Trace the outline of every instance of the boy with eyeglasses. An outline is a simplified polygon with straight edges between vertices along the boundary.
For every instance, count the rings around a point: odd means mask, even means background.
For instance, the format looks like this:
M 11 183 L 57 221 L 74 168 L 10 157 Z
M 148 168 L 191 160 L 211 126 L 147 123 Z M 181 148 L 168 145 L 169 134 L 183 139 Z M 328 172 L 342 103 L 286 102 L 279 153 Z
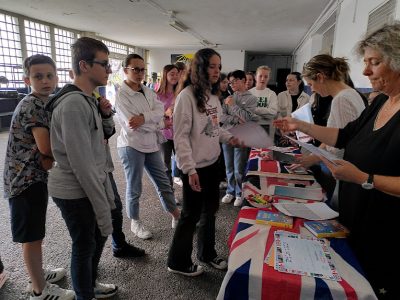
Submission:
M 72 241 L 71 273 L 72 281 L 77 300 L 81 300 L 110 297 L 116 294 L 118 287 L 113 284 L 104 284 L 96 282 L 97 274 L 97 269 L 107 236 L 112 233 L 111 209 L 115 208 L 113 192 L 107 172 L 107 157 L 105 141 L 114 131 L 111 109 L 111 105 L 100 105 L 93 95 L 94 89 L 98 86 L 106 86 L 111 69 L 108 61 L 109 49 L 100 41 L 86 37 L 81 37 L 71 46 L 72 54 L 72 63 L 74 79 L 72 85 L 67 85 L 54 96 L 47 106 L 52 113 L 50 130 L 51 138 L 51 145 L 56 163 L 49 177 L 49 193 L 60 210 L 68 228 Z
M 240 124 L 250 121 L 257 121 L 258 117 L 255 113 L 257 106 L 257 98 L 247 91 L 246 84 L 246 73 L 242 70 L 235 70 L 227 75 L 230 84 L 234 94 L 227 97 L 222 105 L 223 113 L 221 118 L 222 128 L 228 130 Z M 242 205 L 243 200 L 242 195 L 242 182 L 248 157 L 249 149 L 245 148 L 234 147 L 228 144 L 222 144 L 222 146 L 225 162 L 227 184 L 226 195 L 221 199 L 222 203 L 228 204 L 234 199 L 234 206 L 238 207 Z
M 66 273 L 65 269 L 61 268 L 53 270 L 42 270 L 42 244 L 45 233 L 46 214 L 48 201 L 47 180 L 48 170 L 52 167 L 53 158 L 50 146 L 49 127 L 49 116 L 45 109 L 45 105 L 48 101 L 50 95 L 56 87 L 58 81 L 55 62 L 49 57 L 38 54 L 25 59 L 23 64 L 25 84 L 31 87 L 31 93 L 21 100 L 14 112 L 11 124 L 4 168 L 4 187 L 5 197 L 9 200 L 13 241 L 22 244 L 22 249 L 25 265 L 30 278 L 29 290 L 31 299 L 47 299 L 51 298 L 63 300 L 74 299 L 74 291 L 62 289 L 52 283 L 58 281 L 64 277 Z

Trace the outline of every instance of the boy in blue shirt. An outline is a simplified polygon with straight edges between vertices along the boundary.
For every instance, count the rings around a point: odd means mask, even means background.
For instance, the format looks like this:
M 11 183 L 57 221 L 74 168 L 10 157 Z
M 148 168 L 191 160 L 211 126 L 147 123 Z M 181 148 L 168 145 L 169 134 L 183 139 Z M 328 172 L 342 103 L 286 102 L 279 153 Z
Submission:
M 75 295 L 73 291 L 63 289 L 51 283 L 59 280 L 65 276 L 66 271 L 62 268 L 44 271 L 42 267 L 42 243 L 45 233 L 46 214 L 48 199 L 47 184 L 48 170 L 52 167 L 53 159 L 50 146 L 49 127 L 49 116 L 44 108 L 51 94 L 56 87 L 58 80 L 55 63 L 50 57 L 38 54 L 25 59 L 23 64 L 24 72 L 24 83 L 31 87 L 32 92 L 20 101 L 14 112 L 11 123 L 4 167 L 4 194 L 9 200 L 13 241 L 21 243 L 25 265 L 31 281 L 30 290 L 30 299 L 48 299 L 52 298 L 62 300 L 74 299 Z

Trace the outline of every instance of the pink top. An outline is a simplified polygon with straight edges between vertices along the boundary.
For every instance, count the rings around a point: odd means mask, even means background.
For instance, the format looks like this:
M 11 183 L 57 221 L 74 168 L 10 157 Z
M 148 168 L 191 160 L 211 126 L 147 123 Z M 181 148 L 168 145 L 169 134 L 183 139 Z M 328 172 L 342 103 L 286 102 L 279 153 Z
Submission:
M 171 92 L 167 92 L 167 93 L 163 95 L 157 94 L 157 98 L 164 104 L 164 112 L 171 106 L 174 100 L 174 93 Z M 173 129 L 171 128 L 167 129 L 162 129 L 164 137 L 169 140 L 173 140 Z

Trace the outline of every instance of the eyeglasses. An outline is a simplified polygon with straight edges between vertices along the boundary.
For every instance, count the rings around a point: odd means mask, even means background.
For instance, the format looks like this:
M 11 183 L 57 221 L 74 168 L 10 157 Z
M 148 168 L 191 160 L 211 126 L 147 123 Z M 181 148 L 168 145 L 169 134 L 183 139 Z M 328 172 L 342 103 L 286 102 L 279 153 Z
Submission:
M 234 79 L 231 81 L 229 81 L 229 85 L 232 85 L 236 83 L 242 79 Z
M 125 69 L 129 69 L 133 71 L 135 71 L 133 72 L 137 74 L 141 73 L 144 73 L 148 70 L 144 68 L 130 67 L 125 67 Z
M 98 64 L 105 68 L 106 71 L 110 71 L 111 70 L 111 66 L 109 62 L 110 61 L 104 60 L 104 61 L 88 60 L 87 62 L 91 63 Z

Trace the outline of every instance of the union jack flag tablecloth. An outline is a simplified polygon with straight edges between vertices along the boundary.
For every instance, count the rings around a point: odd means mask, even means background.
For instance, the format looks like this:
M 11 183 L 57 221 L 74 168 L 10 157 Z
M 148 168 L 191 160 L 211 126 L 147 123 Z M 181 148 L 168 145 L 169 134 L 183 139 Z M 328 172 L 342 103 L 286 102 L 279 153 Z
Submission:
M 369 283 L 364 277 L 361 269 L 350 249 L 345 239 L 331 239 L 330 243 L 332 256 L 337 269 L 343 281 L 334 281 L 311 277 L 278 272 L 263 262 L 274 242 L 274 231 L 280 228 L 265 225 L 255 224 L 258 208 L 243 207 L 240 212 L 230 236 L 229 241 L 230 252 L 227 272 L 220 289 L 217 300 L 235 299 L 239 300 L 252 299 L 278 300 L 286 299 L 290 300 L 299 299 L 360 299 L 364 300 L 377 299 Z M 299 219 L 295 219 L 294 228 L 290 231 L 311 235 L 302 225 L 303 221 Z

